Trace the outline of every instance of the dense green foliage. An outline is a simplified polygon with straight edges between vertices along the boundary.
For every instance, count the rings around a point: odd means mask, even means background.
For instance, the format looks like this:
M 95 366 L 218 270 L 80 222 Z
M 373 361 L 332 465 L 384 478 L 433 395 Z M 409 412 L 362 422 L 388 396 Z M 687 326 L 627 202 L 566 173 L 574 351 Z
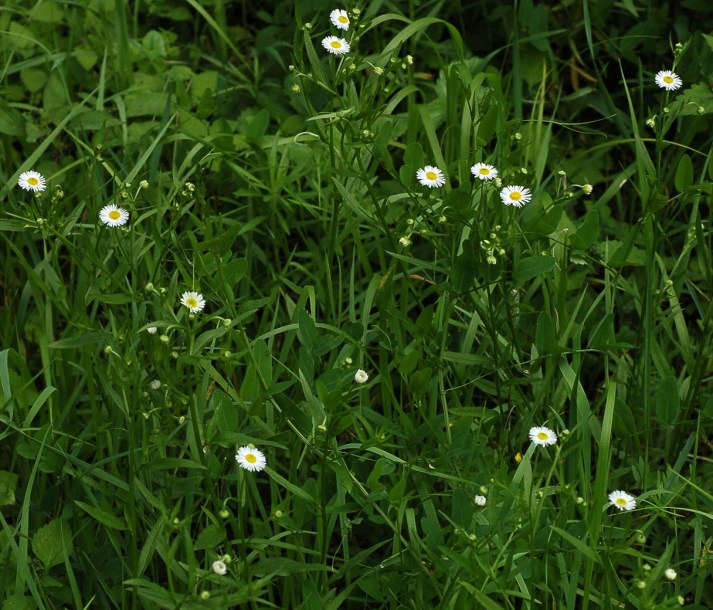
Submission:
M 395 1 L 339 6 L 320 0 L 256 3 L 239 0 L 8 0 L 0 10 L 0 293 L 0 609 L 67 608 L 386 608 L 505 609 L 712 608 L 713 530 L 713 227 L 713 8 L 708 0 L 661 3 L 648 0 Z M 266 454 L 267 467 L 254 472 L 238 467 L 235 451 L 251 444 Z M 502 204 L 499 190 L 508 184 L 528 187 L 534 197 L 522 208 Z M 438 166 L 447 180 L 442 188 L 425 188 L 415 176 L 424 165 Z M 123 206 L 131 216 L 124 226 L 107 226 L 98 216 L 105 205 Z M 24 191 L 17 182 L 27 169 L 48 179 L 44 192 Z M 658 70 L 675 70 L 684 86 L 668 92 L 653 82 Z M 528 436 L 534 426 L 546 426 L 560 437 L 552 446 L 537 446 Z M 476 180 L 469 169 L 476 161 L 494 165 L 502 182 Z M 635 510 L 616 510 L 607 496 L 622 489 L 636 498 Z M 350 42 L 349 54 L 329 54 L 321 40 L 333 34 Z M 190 290 L 205 296 L 206 309 L 191 314 L 180 300 Z M 335 7 L 349 10 L 350 30 L 336 30 L 328 16 Z

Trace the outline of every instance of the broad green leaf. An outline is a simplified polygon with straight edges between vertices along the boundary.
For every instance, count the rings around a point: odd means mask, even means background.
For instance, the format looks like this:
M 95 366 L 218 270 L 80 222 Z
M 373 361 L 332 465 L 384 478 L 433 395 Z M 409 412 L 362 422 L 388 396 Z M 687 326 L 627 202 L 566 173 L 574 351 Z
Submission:
M 658 386 L 655 405 L 657 417 L 661 423 L 667 426 L 671 426 L 675 424 L 680 410 L 680 398 L 677 380 L 672 376 L 668 376 L 661 380 Z
M 72 536 L 69 524 L 59 519 L 54 519 L 51 522 L 37 530 L 32 537 L 32 549 L 36 556 L 44 565 L 47 568 L 63 563 L 72 550 Z
M 15 504 L 15 491 L 18 479 L 18 475 L 14 474 L 15 473 L 0 470 L 0 507 Z
M 685 191 L 693 184 L 693 165 L 690 156 L 687 154 L 683 154 L 679 162 L 674 183 L 676 188 L 680 193 Z
M 555 265 L 555 261 L 553 257 L 549 255 L 536 255 L 522 259 L 516 264 L 514 273 L 516 281 L 520 284 L 536 277 L 541 276 L 553 269 Z

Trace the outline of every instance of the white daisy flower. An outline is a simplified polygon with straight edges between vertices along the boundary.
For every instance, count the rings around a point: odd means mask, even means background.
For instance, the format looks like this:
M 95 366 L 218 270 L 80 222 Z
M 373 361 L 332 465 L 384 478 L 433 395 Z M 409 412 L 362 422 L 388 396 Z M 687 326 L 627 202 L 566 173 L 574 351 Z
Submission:
M 331 53 L 334 54 L 339 55 L 347 53 L 350 51 L 350 45 L 345 39 L 334 36 L 328 36 L 323 39 L 322 42 L 323 47 Z
M 535 445 L 544 446 L 555 444 L 557 441 L 557 434 L 547 427 L 532 427 L 529 432 L 529 436 L 531 440 Z
M 224 561 L 220 560 L 217 560 L 212 563 L 212 568 L 215 574 L 220 575 L 225 575 L 227 572 L 227 567 Z
M 481 163 L 477 163 L 471 167 L 471 173 L 477 178 L 483 181 L 488 181 L 493 179 L 497 177 L 498 173 L 497 169 L 493 166 L 488 164 Z
M 667 568 L 664 573 L 665 578 L 670 581 L 674 581 L 676 579 L 677 575 L 676 571 L 675 570 L 671 568 Z
M 350 25 L 350 21 L 347 14 L 345 10 L 336 9 L 330 12 L 330 19 L 332 24 L 339 29 L 348 30 Z
M 481 507 L 485 506 L 487 502 L 487 498 L 485 496 L 481 495 L 476 495 L 474 499 L 476 505 Z
M 511 205 L 519 208 L 523 206 L 531 200 L 532 196 L 528 188 L 520 186 L 506 186 L 501 191 L 500 195 L 502 202 L 506 205 Z
M 203 310 L 205 306 L 205 300 L 203 296 L 199 293 L 190 291 L 192 292 L 183 292 L 181 299 L 181 304 L 188 308 L 191 313 L 195 313 L 199 312 Z
M 250 446 L 244 446 L 239 449 L 235 457 L 237 462 L 240 467 L 253 472 L 260 471 L 264 469 L 266 465 L 266 456 L 259 450 Z
M 682 85 L 682 81 L 680 77 L 672 71 L 666 70 L 662 70 L 657 73 L 655 77 L 655 81 L 658 86 L 669 91 L 673 91 L 679 89 Z
M 355 373 L 354 380 L 357 383 L 362 384 L 368 381 L 369 376 L 368 375 L 364 370 L 360 369 Z
M 149 383 L 151 389 L 156 390 L 160 389 L 161 385 L 161 381 L 157 379 L 154 380 Z
M 99 217 L 103 223 L 111 227 L 116 227 L 121 226 L 127 223 L 129 219 L 129 212 L 125 209 L 112 204 L 110 204 L 105 206 L 100 210 Z
M 617 490 L 610 493 L 608 497 L 611 504 L 621 511 L 625 510 L 629 511 L 634 509 L 636 505 L 636 499 L 632 496 L 625 492 L 620 490 Z
M 18 179 L 18 186 L 25 190 L 30 191 L 39 192 L 44 191 L 46 187 L 45 178 L 38 172 L 30 170 L 21 173 Z
M 428 165 L 417 171 L 417 178 L 421 185 L 431 188 L 444 186 L 445 182 L 445 178 L 443 172 L 437 167 Z

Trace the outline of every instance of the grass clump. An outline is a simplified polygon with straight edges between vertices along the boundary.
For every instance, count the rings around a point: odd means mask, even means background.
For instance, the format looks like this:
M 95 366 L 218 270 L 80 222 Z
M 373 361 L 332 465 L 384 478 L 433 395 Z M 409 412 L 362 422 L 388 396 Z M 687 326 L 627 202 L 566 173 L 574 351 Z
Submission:
M 274 4 L 272 13 L 244 2 L 14 2 L 1 13 L 0 202 L 2 317 L 0 363 L 0 608 L 17 608 L 625 608 L 710 608 L 711 492 L 712 357 L 711 150 L 710 37 L 699 33 L 712 24 L 702 2 L 649 8 L 638 2 L 563 4 L 552 10 L 533 4 L 406 2 L 332 6 L 321 1 Z

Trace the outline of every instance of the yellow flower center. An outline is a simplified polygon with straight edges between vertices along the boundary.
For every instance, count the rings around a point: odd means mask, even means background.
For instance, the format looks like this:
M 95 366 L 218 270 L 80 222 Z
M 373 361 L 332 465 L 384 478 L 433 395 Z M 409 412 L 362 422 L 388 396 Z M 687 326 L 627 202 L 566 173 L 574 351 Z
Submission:
M 627 500 L 625 498 L 621 497 L 620 497 L 616 499 L 615 502 L 618 506 L 624 506 L 627 504 Z
M 348 18 L 345 16 L 341 15 L 337 18 L 340 23 L 345 24 L 349 22 Z
M 487 168 L 481 168 L 478 172 L 482 175 L 488 175 L 490 174 L 490 170 Z
M 427 173 L 426 171 L 426 178 L 429 180 L 436 180 L 438 177 L 436 173 L 432 171 L 428 171 Z
M 118 220 L 121 216 L 120 212 L 117 210 L 111 210 L 108 214 L 109 218 L 113 220 Z
M 545 432 L 541 432 L 543 431 L 539 432 L 538 431 L 537 438 L 540 440 L 544 441 L 549 439 L 549 435 Z
M 674 80 L 671 76 L 667 75 L 663 77 L 663 81 L 668 84 L 670 84 L 674 82 Z
M 198 306 L 198 302 L 196 298 L 194 297 L 188 297 L 186 300 L 187 307 L 194 308 Z
M 39 180 L 35 177 L 29 177 L 27 180 L 28 184 L 32 186 L 36 186 L 39 185 Z
M 339 40 L 335 40 L 330 42 L 331 47 L 336 49 L 340 49 L 342 46 L 341 42 L 337 41 Z
M 516 191 L 512 192 L 511 192 L 509 196 L 511 200 L 515 200 L 516 201 L 522 198 L 522 194 L 520 192 Z
M 257 458 L 255 454 L 249 453 L 245 455 L 245 460 L 250 463 L 253 464 L 257 462 Z

